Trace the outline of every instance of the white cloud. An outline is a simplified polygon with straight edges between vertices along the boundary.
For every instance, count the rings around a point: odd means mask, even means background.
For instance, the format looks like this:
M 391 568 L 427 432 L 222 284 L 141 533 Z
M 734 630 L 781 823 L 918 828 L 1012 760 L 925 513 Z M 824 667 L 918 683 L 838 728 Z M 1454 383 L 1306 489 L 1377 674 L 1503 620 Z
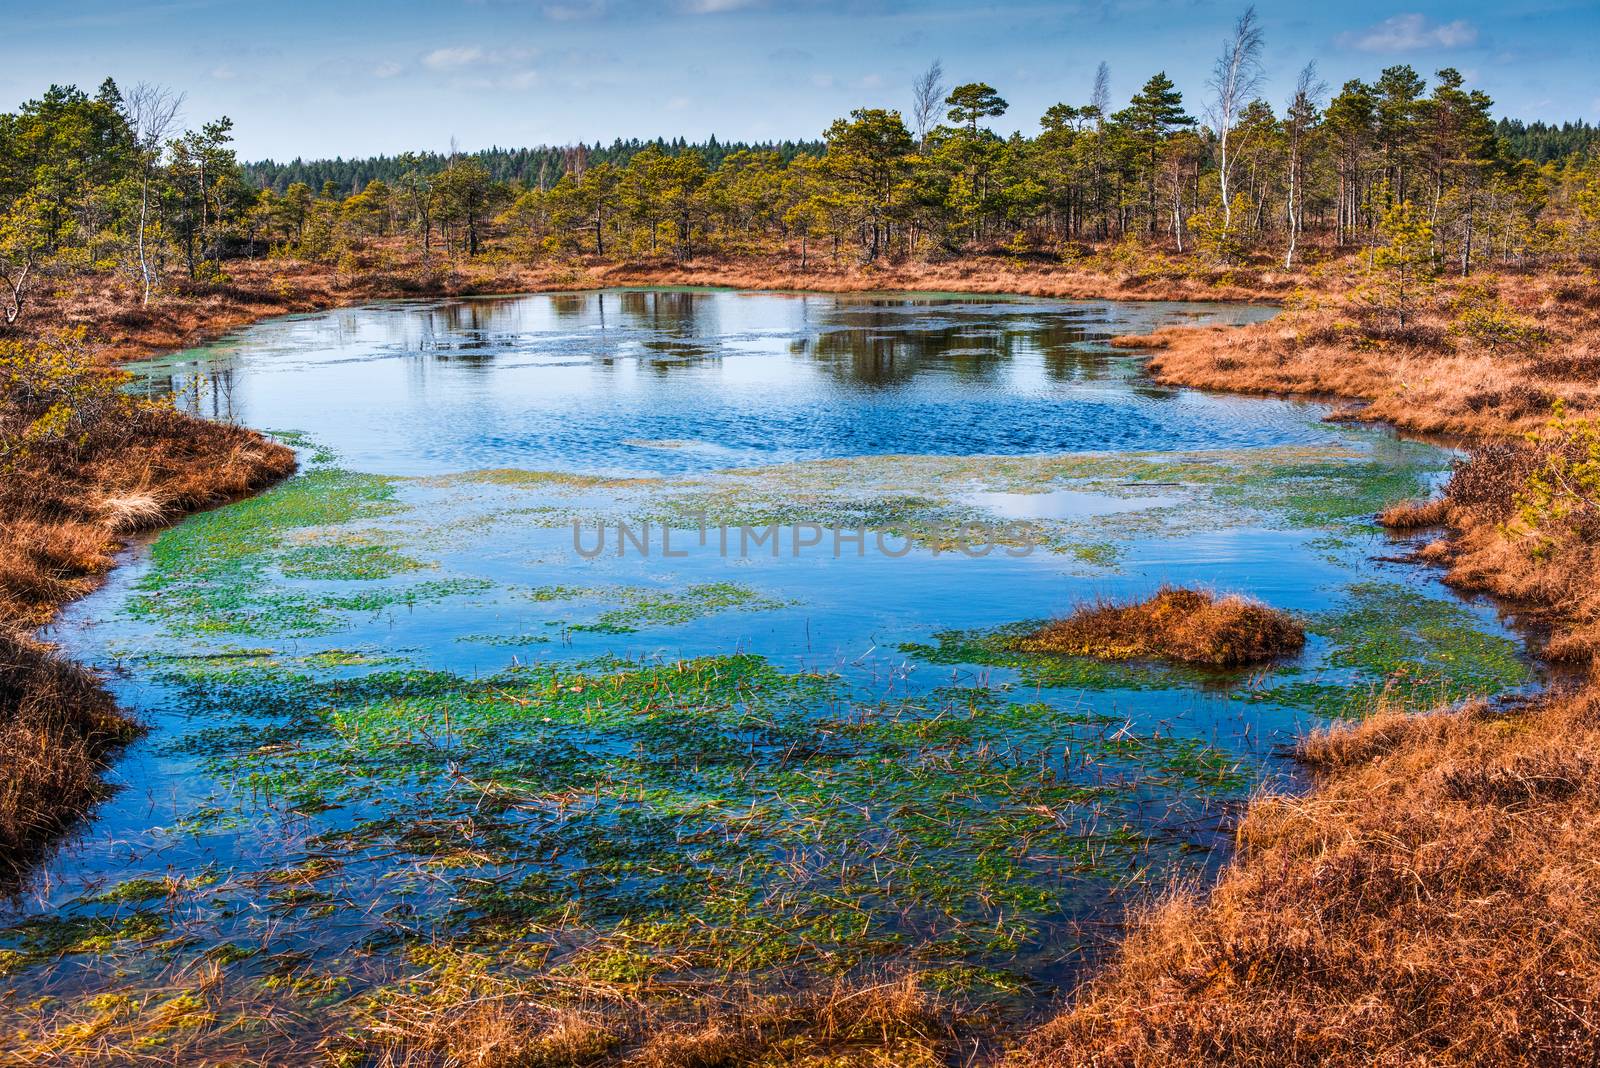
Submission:
M 1479 32 L 1470 22 L 1460 19 L 1445 23 L 1434 22 L 1418 12 L 1393 16 L 1365 30 L 1341 35 L 1339 41 L 1344 46 L 1367 52 L 1382 53 L 1417 51 L 1468 46 L 1476 42 Z
M 461 46 L 437 49 L 424 55 L 422 59 L 423 65 L 433 70 L 452 70 L 476 64 L 484 58 L 483 50 L 476 47 Z
M 430 70 L 444 72 L 491 67 L 519 66 L 524 65 L 536 55 L 532 50 L 518 48 L 510 49 L 486 49 L 476 46 L 457 46 L 437 49 L 422 56 L 421 64 Z
M 400 75 L 404 69 L 402 64 L 391 61 L 386 61 L 375 67 L 372 72 L 373 76 L 380 79 L 388 79 Z

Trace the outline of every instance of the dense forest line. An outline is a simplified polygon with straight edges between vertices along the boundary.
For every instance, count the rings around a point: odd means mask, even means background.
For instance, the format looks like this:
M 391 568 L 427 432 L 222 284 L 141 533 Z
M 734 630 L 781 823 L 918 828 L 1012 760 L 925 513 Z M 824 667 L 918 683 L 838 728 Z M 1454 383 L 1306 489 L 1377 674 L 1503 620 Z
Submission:
M 1121 107 L 1111 103 L 1104 64 L 1088 101 L 1050 106 L 1035 136 L 999 136 L 987 124 L 1010 110 L 997 90 L 981 81 L 949 87 L 937 61 L 915 82 L 908 112 L 864 107 L 833 123 L 819 143 L 770 146 L 669 142 L 388 158 L 380 161 L 241 165 L 227 117 L 178 133 L 179 96 L 144 84 L 125 92 L 109 79 L 93 94 L 59 85 L 0 119 L 0 306 L 8 323 L 25 313 L 31 291 L 47 278 L 89 271 L 121 274 L 148 303 L 166 279 L 219 279 L 229 258 L 276 255 L 355 268 L 363 248 L 408 240 L 425 267 L 487 251 L 529 262 L 554 258 L 784 254 L 804 268 L 821 253 L 833 264 L 943 258 L 978 249 L 1072 261 L 1092 242 L 1118 242 L 1128 256 L 1193 253 L 1195 261 L 1224 266 L 1267 252 L 1291 268 L 1306 245 L 1385 246 L 1400 280 L 1450 267 L 1464 275 L 1484 260 L 1517 264 L 1536 254 L 1590 255 L 1600 251 L 1600 159 L 1590 126 L 1496 122 L 1490 98 L 1448 67 L 1429 80 L 1404 64 L 1329 91 L 1309 65 L 1281 108 L 1260 97 L 1262 34 L 1249 12 L 1236 26 L 1197 107 L 1161 72 Z
M 706 142 L 689 142 L 684 139 L 616 139 L 610 144 L 545 145 L 518 149 L 495 147 L 467 153 L 482 164 L 493 180 L 545 191 L 566 174 L 600 162 L 623 166 L 649 145 L 670 154 L 693 149 L 715 170 L 726 158 L 740 152 L 776 152 L 785 165 L 800 155 L 821 155 L 827 144 L 821 140 L 756 143 L 718 140 L 714 135 Z M 446 170 L 453 156 L 449 153 L 429 152 L 348 159 L 298 159 L 282 163 L 269 159 L 243 164 L 248 183 L 282 194 L 297 181 L 318 190 L 331 181 L 338 190 L 356 194 L 374 179 L 393 184 L 414 165 L 430 175 Z M 1587 153 L 1600 142 L 1600 129 L 1584 120 L 1554 123 L 1501 118 L 1495 129 L 1513 157 L 1543 164 Z
M 1515 157 L 1528 159 L 1541 164 L 1560 160 L 1569 156 L 1586 154 L 1600 147 L 1600 128 L 1585 121 L 1565 122 L 1558 125 L 1541 121 L 1526 123 L 1520 120 L 1501 119 L 1497 125 L 1497 133 Z
M 692 143 L 682 139 L 616 139 L 610 144 L 548 145 L 517 149 L 494 147 L 466 154 L 480 163 L 493 181 L 534 189 L 548 189 L 566 174 L 602 163 L 623 166 L 648 146 L 671 155 L 690 150 L 700 155 L 712 169 L 720 166 L 726 157 L 741 152 L 775 153 L 785 164 L 801 154 L 819 155 L 825 146 L 820 140 L 757 143 L 719 141 L 714 135 L 705 142 Z M 282 194 L 297 182 L 319 190 L 329 183 L 343 193 L 359 193 L 373 179 L 394 185 L 412 168 L 433 176 L 448 168 L 454 156 L 450 153 L 429 152 L 351 159 L 274 161 L 269 159 L 242 165 L 247 183 Z

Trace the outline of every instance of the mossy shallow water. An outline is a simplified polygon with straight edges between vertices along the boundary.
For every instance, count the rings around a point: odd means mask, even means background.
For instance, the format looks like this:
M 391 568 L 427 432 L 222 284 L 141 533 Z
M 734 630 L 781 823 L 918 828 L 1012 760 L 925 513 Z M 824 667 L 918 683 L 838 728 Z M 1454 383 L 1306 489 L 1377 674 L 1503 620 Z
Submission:
M 276 958 L 289 951 L 348 968 L 339 984 L 275 985 L 275 992 L 342 1002 L 414 963 L 417 948 L 446 946 L 595 983 L 651 986 L 796 967 L 838 974 L 910 951 L 921 964 L 965 977 L 965 985 L 1016 993 L 1056 973 L 1069 904 L 1091 885 L 1141 881 L 1181 860 L 1185 844 L 1204 845 L 1225 800 L 1240 798 L 1255 776 L 1235 759 L 1192 739 L 1130 730 L 1123 720 L 1045 701 L 1014 700 L 985 688 L 944 688 L 917 698 L 868 698 L 833 673 L 785 671 L 749 654 L 666 662 L 603 661 L 523 666 L 479 679 L 430 670 L 378 670 L 334 680 L 272 663 L 176 663 L 159 681 L 193 727 L 165 741 L 168 753 L 196 761 L 219 791 L 199 798 L 163 832 L 172 846 L 259 820 L 268 812 L 292 813 L 299 826 L 295 848 L 222 880 L 125 883 L 79 905 L 77 917 L 34 920 L 0 933 L 6 967 L 14 973 L 68 958 L 89 974 L 158 972 L 200 958 L 227 966 L 234 981 L 274 982 Z M 156 903 L 162 912 L 119 917 L 116 910 Z
M 1536 679 L 1521 643 L 1486 626 L 1483 619 L 1456 601 L 1428 594 L 1414 586 L 1369 580 L 1329 594 L 1337 607 L 1306 615 L 1305 624 L 1315 640 L 1306 654 L 1265 667 L 1248 670 L 1201 669 L 1152 661 L 1110 662 L 1087 657 L 1025 652 L 1017 643 L 1044 621 L 1030 621 L 987 630 L 939 632 L 930 643 L 904 643 L 900 649 L 924 663 L 1002 668 L 1014 672 L 1018 685 L 1084 691 L 1118 691 L 1208 689 L 1241 701 L 1267 703 L 1328 717 L 1351 717 L 1368 713 L 1381 701 L 1391 708 L 1418 710 L 1519 690 Z

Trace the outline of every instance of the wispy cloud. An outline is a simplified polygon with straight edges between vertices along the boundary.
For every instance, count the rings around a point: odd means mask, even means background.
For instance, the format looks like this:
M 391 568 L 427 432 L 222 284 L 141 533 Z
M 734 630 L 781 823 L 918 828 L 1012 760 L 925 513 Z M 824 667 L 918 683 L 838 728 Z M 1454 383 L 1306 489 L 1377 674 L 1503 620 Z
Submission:
M 454 70 L 471 66 L 481 61 L 484 55 L 483 50 L 477 47 L 467 46 L 437 48 L 422 57 L 421 64 L 431 70 L 440 71 Z
M 1341 35 L 1338 42 L 1343 46 L 1371 53 L 1392 53 L 1454 48 L 1469 46 L 1477 41 L 1479 31 L 1470 22 L 1460 19 L 1442 23 L 1433 21 L 1418 12 L 1393 16 L 1367 29 Z
M 545 16 L 554 21 L 564 22 L 597 19 L 607 14 L 608 6 L 605 0 L 578 0 L 578 2 L 564 2 L 550 3 L 543 6 L 542 11 Z
M 479 68 L 524 65 L 536 55 L 532 50 L 520 48 L 498 49 L 486 49 L 479 46 L 455 46 L 435 49 L 423 55 L 420 61 L 422 66 L 437 73 Z
M 755 6 L 756 0 L 683 0 L 682 9 L 689 14 L 714 14 L 739 10 Z

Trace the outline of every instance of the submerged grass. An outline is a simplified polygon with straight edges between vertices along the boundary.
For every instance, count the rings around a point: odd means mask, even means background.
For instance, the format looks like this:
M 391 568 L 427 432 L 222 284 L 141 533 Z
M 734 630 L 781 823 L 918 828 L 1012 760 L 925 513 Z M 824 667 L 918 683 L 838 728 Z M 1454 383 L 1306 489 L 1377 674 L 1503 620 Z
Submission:
M 773 997 L 802 974 L 861 977 L 890 959 L 949 976 L 963 1003 L 1016 997 L 1074 958 L 1060 940 L 1068 901 L 1088 884 L 1138 882 L 1184 859 L 1181 843 L 1204 839 L 1215 800 L 1241 797 L 1252 775 L 1198 740 L 1133 731 L 1125 721 L 979 689 L 950 688 L 920 699 L 864 700 L 833 675 L 781 670 L 760 657 L 740 655 L 658 663 L 610 660 L 525 666 L 477 679 L 437 671 L 383 670 L 327 679 L 267 660 L 173 662 L 162 682 L 194 727 L 166 743 L 226 788 L 195 801 L 170 834 L 202 833 L 279 810 L 303 821 L 304 860 L 215 883 L 135 881 L 56 917 L 79 925 L 46 939 L 32 926 L 0 932 L 12 974 L 24 978 L 63 958 L 83 962 L 82 995 L 21 1014 L 35 1042 L 55 1041 L 103 990 L 126 990 L 129 974 L 222 966 L 219 991 L 254 982 L 257 992 L 234 1006 L 210 997 L 217 1023 L 201 1030 L 219 1042 L 246 1006 L 322 1004 L 322 1019 L 294 1025 L 338 1045 L 381 1041 L 381 1021 L 463 955 L 481 961 L 483 982 L 567 1012 L 597 994 L 641 999 L 660 1020 L 685 991 L 725 989 L 730 979 Z M 274 960 L 290 949 L 344 965 L 330 973 L 295 967 L 284 980 Z M 163 926 L 120 928 L 116 909 L 153 906 Z M 250 947 L 219 962 L 217 946 Z

